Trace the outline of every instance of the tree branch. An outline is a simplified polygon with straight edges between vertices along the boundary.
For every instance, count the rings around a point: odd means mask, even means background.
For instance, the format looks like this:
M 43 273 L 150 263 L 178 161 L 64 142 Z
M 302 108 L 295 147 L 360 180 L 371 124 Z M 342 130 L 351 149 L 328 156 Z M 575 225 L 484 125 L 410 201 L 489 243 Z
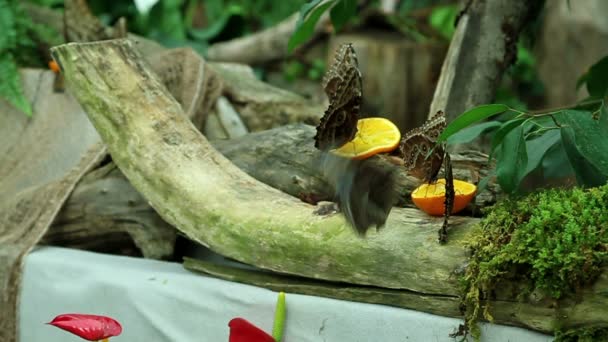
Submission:
M 457 27 L 448 50 L 430 109 L 429 116 L 440 110 L 444 110 L 450 121 L 465 111 L 478 105 L 492 102 L 504 72 L 515 60 L 517 51 L 516 47 L 518 36 L 530 15 L 537 7 L 539 1 L 517 0 L 468 0 L 464 10 L 458 21 Z

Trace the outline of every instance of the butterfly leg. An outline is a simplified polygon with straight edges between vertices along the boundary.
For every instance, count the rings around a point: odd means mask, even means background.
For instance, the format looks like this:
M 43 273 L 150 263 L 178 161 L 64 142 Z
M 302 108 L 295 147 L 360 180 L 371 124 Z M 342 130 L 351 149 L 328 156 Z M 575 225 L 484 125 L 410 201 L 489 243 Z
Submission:
M 452 170 L 452 165 L 451 160 L 449 154 L 445 152 L 444 160 L 445 164 L 445 176 L 446 180 L 445 185 L 444 215 L 444 221 L 441 228 L 438 232 L 438 241 L 443 244 L 447 242 L 447 232 L 449 224 L 449 218 L 451 214 L 453 207 L 455 195 L 454 182 Z
M 341 211 L 338 204 L 334 202 L 320 202 L 318 203 L 317 204 L 317 209 L 315 209 L 313 213 L 316 215 L 322 216 L 326 216 L 334 214 L 335 214 Z

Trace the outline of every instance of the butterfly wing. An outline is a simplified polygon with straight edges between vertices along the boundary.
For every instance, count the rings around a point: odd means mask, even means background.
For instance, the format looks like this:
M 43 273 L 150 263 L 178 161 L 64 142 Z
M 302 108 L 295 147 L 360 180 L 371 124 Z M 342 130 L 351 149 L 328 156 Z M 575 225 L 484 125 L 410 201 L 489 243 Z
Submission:
M 414 129 L 406 133 L 400 144 L 400 151 L 401 155 L 404 160 L 404 165 L 409 174 L 426 182 L 435 182 L 442 165 L 445 152 L 443 146 L 435 146 L 438 137 L 446 126 L 445 115 L 440 111 L 432 117 L 420 127 Z M 434 147 L 434 149 L 429 157 L 429 153 Z
M 334 62 L 326 74 L 323 81 L 323 85 L 330 102 L 329 106 L 317 127 L 317 133 L 315 136 L 315 147 L 322 150 L 326 150 L 338 147 L 353 139 L 357 131 L 357 123 L 359 115 L 362 98 L 362 78 L 358 68 L 358 64 L 354 50 L 350 44 L 343 44 L 335 55 Z

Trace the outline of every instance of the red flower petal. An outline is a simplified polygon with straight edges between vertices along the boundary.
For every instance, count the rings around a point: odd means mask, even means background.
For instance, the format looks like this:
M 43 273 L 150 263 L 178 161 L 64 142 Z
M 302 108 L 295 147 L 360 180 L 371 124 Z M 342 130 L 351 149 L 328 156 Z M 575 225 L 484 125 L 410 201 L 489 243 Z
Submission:
M 84 339 L 91 341 L 96 341 L 111 337 L 120 335 L 122 331 L 122 328 L 119 322 L 109 317 L 105 316 L 82 314 L 63 314 L 54 318 L 49 324 L 72 333 Z
M 238 317 L 231 320 L 228 325 L 230 328 L 229 342 L 275 342 L 274 338 L 262 330 L 252 324 L 246 320 Z

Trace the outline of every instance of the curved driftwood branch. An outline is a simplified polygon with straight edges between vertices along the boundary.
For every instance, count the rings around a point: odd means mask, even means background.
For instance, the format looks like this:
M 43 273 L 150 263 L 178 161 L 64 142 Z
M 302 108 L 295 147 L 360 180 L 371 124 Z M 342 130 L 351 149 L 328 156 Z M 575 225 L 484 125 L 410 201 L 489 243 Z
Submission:
M 369 234 L 367 239 L 358 238 L 340 215 L 322 217 L 314 214 L 315 207 L 261 183 L 249 176 L 216 151 L 183 114 L 180 105 L 170 96 L 127 39 L 94 43 L 73 43 L 53 48 L 53 55 L 61 66 L 71 91 L 78 99 L 105 142 L 115 162 L 133 185 L 165 219 L 189 237 L 221 254 L 259 267 L 313 278 L 448 294 L 457 295 L 457 282 L 450 274 L 464 264 L 465 254 L 460 241 L 477 219 L 455 218 L 450 242 L 446 247 L 436 244 L 436 230 L 441 226 L 441 219 L 430 219 L 416 209 L 395 209 L 383 231 Z
M 467 257 L 462 243 L 478 220 L 471 218 L 455 218 L 448 245 L 436 244 L 436 231 L 441 225 L 441 219 L 430 219 L 414 209 L 393 209 L 384 231 L 370 233 L 366 239 L 357 238 L 340 215 L 321 217 L 314 214 L 314 207 L 253 179 L 217 152 L 195 128 L 127 39 L 101 42 L 63 45 L 52 49 L 54 58 L 59 61 L 70 90 L 78 99 L 108 147 L 115 162 L 133 185 L 150 203 L 162 217 L 192 239 L 223 255 L 264 269 L 311 278 L 408 291 L 415 293 L 453 298 L 459 294 L 457 272 L 466 262 Z M 582 304 L 554 307 L 553 303 L 518 303 L 506 300 L 502 306 L 495 306 L 492 312 L 499 322 L 522 325 L 544 331 L 552 331 L 558 322 L 565 326 L 602 321 L 601 311 L 592 308 L 606 306 L 605 277 L 584 295 Z

